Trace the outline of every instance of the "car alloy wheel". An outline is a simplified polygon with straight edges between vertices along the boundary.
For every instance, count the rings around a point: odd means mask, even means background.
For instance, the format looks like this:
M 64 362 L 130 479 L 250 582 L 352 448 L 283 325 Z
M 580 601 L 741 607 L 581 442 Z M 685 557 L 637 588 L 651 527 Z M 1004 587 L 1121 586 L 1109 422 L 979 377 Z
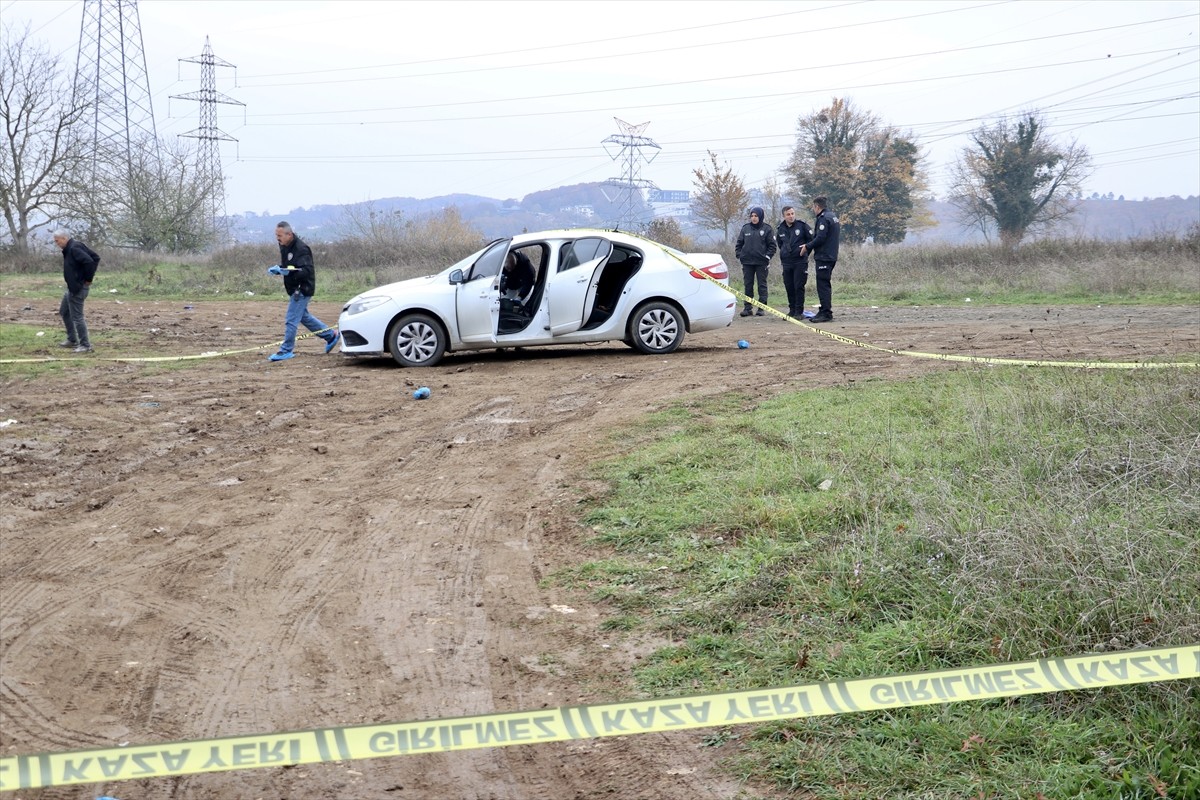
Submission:
M 663 302 L 651 302 L 637 309 L 631 317 L 629 332 L 635 349 L 645 354 L 665 354 L 675 351 L 684 338 L 684 328 L 681 314 L 673 305 Z
M 388 337 L 389 348 L 394 360 L 402 366 L 411 367 L 424 367 L 433 366 L 440 362 L 446 350 L 446 336 L 439 322 L 430 316 L 423 314 L 409 314 L 394 322 Z

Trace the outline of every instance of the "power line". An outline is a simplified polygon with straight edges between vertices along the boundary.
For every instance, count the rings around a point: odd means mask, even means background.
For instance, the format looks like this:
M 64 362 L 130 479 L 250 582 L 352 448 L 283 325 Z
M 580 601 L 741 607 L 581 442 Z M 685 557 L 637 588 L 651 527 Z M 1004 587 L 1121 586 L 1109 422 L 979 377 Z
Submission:
M 1182 52 L 1175 47 L 1113 56 L 1107 55 L 1070 61 L 930 77 L 839 86 L 793 92 L 772 92 L 768 94 L 740 95 L 722 98 L 655 103 L 621 107 L 635 110 L 716 104 L 726 102 L 742 103 L 754 100 L 792 98 L 815 94 L 825 95 L 869 88 L 882 88 L 965 78 L 972 78 L 1043 69 L 1056 69 L 1061 67 L 1131 58 L 1168 52 L 1178 55 Z M 554 116 L 612 112 L 611 108 L 598 108 L 534 111 L 525 108 L 511 114 L 503 114 L 394 120 L 317 122 L 292 121 L 277 123 L 251 122 L 254 126 L 286 125 L 335 125 L 339 126 L 491 120 L 515 117 Z M 506 103 L 513 104 L 533 101 L 623 91 L 619 89 L 605 89 L 588 92 L 565 93 L 498 100 L 464 101 L 335 112 L 287 112 L 257 115 L 251 118 L 417 110 Z M 1189 50 L 1200 49 L 1198 45 L 1184 49 Z
M 824 69 L 834 69 L 946 55 L 1021 44 L 1026 44 L 1094 33 L 1107 32 L 1192 17 L 1196 15 L 1180 15 L 1098 28 L 967 47 L 954 48 L 822 65 Z M 524 102 L 535 100 L 577 96 L 583 94 L 626 92 L 677 87 L 718 82 L 745 81 L 788 73 L 810 71 L 812 67 L 806 66 L 788 70 L 763 72 L 653 84 L 510 98 L 495 99 L 438 104 L 445 106 Z M 427 106 L 399 106 L 368 109 L 346 109 L 324 112 L 294 112 L 335 114 L 406 110 Z M 354 79 L 346 82 L 357 82 L 361 80 L 401 80 L 413 77 L 431 77 L 431 75 L 417 75 L 411 76 L 364 79 Z M 260 84 L 242 88 L 268 88 L 296 84 Z M 512 67 L 490 66 L 471 71 L 493 71 Z M 521 66 L 549 66 L 572 62 L 554 62 Z M 1111 56 L 1104 57 L 1064 63 L 1084 63 L 1089 60 L 1105 60 Z M 1170 52 L 1173 47 L 1149 52 Z M 622 58 L 642 53 L 618 54 Z M 613 58 L 617 55 L 604 55 L 595 58 Z M 1004 70 L 976 74 L 995 74 Z M 306 81 L 304 85 L 311 86 L 315 83 Z M 690 49 L 696 45 L 690 45 L 685 48 L 672 49 Z M 720 44 L 730 44 L 738 42 L 723 42 Z
M 643 55 L 660 55 L 667 52 L 733 44 L 760 43 L 766 39 L 831 32 L 850 28 L 904 21 L 1006 4 L 1009 0 L 999 0 L 978 5 L 856 23 L 852 23 L 778 34 L 757 34 L 752 38 L 727 40 L 642 51 L 614 53 L 552 61 L 502 66 L 492 65 L 463 70 L 435 73 L 417 73 L 400 78 L 432 77 L 494 71 L 498 69 L 519 69 L 532 67 L 555 66 L 616 58 L 627 58 Z M 295 77 L 356 69 L 377 69 L 489 57 L 500 55 L 524 54 L 531 51 L 600 44 L 642 37 L 686 32 L 712 27 L 726 27 L 731 24 L 775 19 L 779 16 L 819 13 L 829 8 L 807 8 L 802 12 L 788 12 L 763 18 L 742 19 L 693 27 L 580 42 L 531 48 L 527 50 L 504 51 L 485 55 L 455 56 L 450 58 L 382 65 L 321 70 L 274 73 L 258 77 Z M 397 78 L 382 76 L 344 81 L 304 81 L 303 85 L 310 86 L 315 84 L 349 82 L 361 80 L 392 80 Z M 265 88 L 295 85 L 290 83 L 250 84 L 244 88 Z M 860 3 L 846 3 L 832 8 L 856 5 Z

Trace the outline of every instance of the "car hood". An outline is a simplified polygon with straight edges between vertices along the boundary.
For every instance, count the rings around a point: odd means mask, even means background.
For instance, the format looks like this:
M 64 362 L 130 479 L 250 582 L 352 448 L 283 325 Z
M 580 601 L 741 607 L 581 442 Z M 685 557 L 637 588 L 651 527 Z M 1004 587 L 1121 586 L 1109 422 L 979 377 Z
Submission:
M 357 295 L 352 301 L 360 298 L 385 296 L 392 297 L 411 294 L 438 283 L 447 283 L 448 279 L 444 274 L 439 274 L 424 276 L 417 278 L 408 279 L 377 287 Z

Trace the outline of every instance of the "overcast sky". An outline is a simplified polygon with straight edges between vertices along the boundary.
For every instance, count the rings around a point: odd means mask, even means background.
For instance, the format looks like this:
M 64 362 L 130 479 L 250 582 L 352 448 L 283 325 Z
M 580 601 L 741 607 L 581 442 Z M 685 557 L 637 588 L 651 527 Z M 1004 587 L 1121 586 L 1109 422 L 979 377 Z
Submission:
M 144 0 L 137 4 L 158 135 L 171 138 L 199 128 L 200 104 L 170 97 L 200 90 L 200 65 L 180 61 L 201 55 L 207 36 L 215 56 L 237 68 L 217 68 L 217 91 L 246 105 L 217 105 L 219 130 L 238 140 L 220 144 L 230 213 L 249 211 L 279 215 L 297 207 L 394 197 L 468 193 L 503 199 L 564 185 L 623 177 L 625 167 L 607 152 L 602 140 L 620 133 L 617 120 L 645 127 L 642 134 L 662 147 L 639 175 L 664 189 L 692 189 L 693 175 L 711 149 L 753 188 L 776 176 L 795 145 L 796 120 L 842 97 L 921 141 L 935 194 L 944 195 L 949 167 L 976 127 L 1031 108 L 1044 111 L 1056 139 L 1080 141 L 1092 153 L 1096 168 L 1084 191 L 1132 198 L 1200 195 L 1200 5 L 1196 0 L 1046 1 L 731 2 L 579 1 L 535 2 L 354 2 Z M 83 20 L 83 0 L 0 0 L 0 26 L 24 28 L 73 69 Z

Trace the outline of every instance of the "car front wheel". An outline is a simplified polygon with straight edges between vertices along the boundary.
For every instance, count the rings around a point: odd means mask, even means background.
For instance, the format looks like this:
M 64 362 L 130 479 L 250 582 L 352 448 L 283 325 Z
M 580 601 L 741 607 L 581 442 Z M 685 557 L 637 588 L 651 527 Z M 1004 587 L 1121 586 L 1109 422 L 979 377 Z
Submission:
M 680 312 L 673 306 L 664 302 L 652 302 L 638 308 L 631 317 L 628 328 L 628 339 L 639 352 L 652 355 L 669 353 L 677 349 L 684 337 L 684 327 Z
M 446 350 L 446 335 L 438 321 L 426 314 L 408 314 L 395 322 L 389 330 L 388 339 L 389 349 L 395 361 L 403 367 L 430 367 L 440 362 Z

